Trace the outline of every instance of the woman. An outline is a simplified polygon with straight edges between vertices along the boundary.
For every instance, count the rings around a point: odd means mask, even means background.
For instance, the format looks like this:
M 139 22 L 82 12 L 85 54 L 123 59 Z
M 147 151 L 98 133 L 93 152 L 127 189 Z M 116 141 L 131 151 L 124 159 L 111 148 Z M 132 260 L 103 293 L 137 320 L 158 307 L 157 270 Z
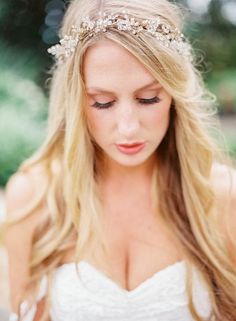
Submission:
M 61 43 L 48 50 L 56 57 L 51 86 L 49 123 L 46 141 L 36 154 L 24 163 L 7 185 L 7 206 L 10 220 L 17 221 L 8 228 L 6 237 L 9 256 L 12 313 L 12 319 L 64 321 L 85 320 L 205 320 L 236 321 L 236 303 L 235 246 L 232 235 L 236 230 L 236 176 L 233 170 L 216 162 L 216 149 L 208 134 L 207 119 L 211 98 L 204 88 L 201 77 L 195 68 L 190 46 L 181 34 L 181 11 L 174 5 L 165 0 L 154 0 L 146 2 L 139 0 L 94 1 L 73 0 L 64 18 Z

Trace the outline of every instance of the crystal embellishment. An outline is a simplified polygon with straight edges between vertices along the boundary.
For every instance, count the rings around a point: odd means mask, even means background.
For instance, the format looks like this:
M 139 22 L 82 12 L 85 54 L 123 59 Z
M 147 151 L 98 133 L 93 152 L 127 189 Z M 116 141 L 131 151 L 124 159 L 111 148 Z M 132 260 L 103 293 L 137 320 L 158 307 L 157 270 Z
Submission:
M 98 18 L 96 20 L 92 19 L 88 16 L 84 17 L 80 26 L 72 26 L 70 33 L 60 40 L 59 43 L 49 48 L 48 52 L 54 56 L 59 64 L 63 63 L 70 56 L 74 53 L 79 42 L 82 42 L 84 39 L 92 37 L 96 34 L 105 32 L 110 29 L 127 32 L 137 35 L 142 32 L 150 35 L 156 38 L 163 46 L 167 47 L 185 57 L 191 57 L 190 50 L 190 46 L 184 38 L 183 34 L 176 28 L 172 28 L 169 24 L 162 20 L 160 16 L 147 20 L 134 19 L 128 12 L 124 11 L 120 14 L 108 14 L 99 12 Z

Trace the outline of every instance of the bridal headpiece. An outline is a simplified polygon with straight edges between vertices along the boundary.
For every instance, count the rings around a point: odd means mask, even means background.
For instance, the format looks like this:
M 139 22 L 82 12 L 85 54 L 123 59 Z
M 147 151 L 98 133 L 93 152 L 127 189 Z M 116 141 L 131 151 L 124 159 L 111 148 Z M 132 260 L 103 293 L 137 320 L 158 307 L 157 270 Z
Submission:
M 146 20 L 142 20 L 134 18 L 128 12 L 124 11 L 120 14 L 113 14 L 99 13 L 98 19 L 92 19 L 88 16 L 82 19 L 82 23 L 78 26 L 73 25 L 68 35 L 65 35 L 59 42 L 59 43 L 49 48 L 48 52 L 54 56 L 59 64 L 63 63 L 69 56 L 73 54 L 78 43 L 88 37 L 92 37 L 99 33 L 105 32 L 110 29 L 116 29 L 120 31 L 129 32 L 135 35 L 142 33 L 147 33 L 154 37 L 163 45 L 171 49 L 185 57 L 190 57 L 190 46 L 186 41 L 183 34 L 176 28 L 172 27 L 168 24 L 159 16 Z

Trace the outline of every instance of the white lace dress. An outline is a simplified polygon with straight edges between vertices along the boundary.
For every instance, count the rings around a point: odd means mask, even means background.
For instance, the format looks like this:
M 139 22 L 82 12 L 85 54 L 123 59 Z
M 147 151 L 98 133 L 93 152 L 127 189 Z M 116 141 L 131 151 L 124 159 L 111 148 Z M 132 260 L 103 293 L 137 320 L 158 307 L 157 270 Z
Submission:
M 80 279 L 76 272 L 76 268 L 74 263 L 65 264 L 59 267 L 55 272 L 53 280 L 51 309 L 50 311 L 51 321 L 131 321 L 193 321 L 187 305 L 187 298 L 185 282 L 186 266 L 184 261 L 178 262 L 156 273 L 133 290 L 129 291 L 122 288 L 103 273 L 84 260 L 78 264 L 80 275 Z M 198 272 L 194 269 L 193 280 L 193 299 L 198 311 L 202 317 L 208 317 L 211 311 L 211 307 L 209 297 L 206 288 L 204 287 Z M 37 307 L 33 307 L 24 319 L 24 321 L 32 321 Z M 44 277 L 41 284 L 40 299 L 44 296 L 47 281 Z M 17 315 L 11 314 L 10 321 L 17 320 Z M 26 303 L 20 308 L 25 309 Z

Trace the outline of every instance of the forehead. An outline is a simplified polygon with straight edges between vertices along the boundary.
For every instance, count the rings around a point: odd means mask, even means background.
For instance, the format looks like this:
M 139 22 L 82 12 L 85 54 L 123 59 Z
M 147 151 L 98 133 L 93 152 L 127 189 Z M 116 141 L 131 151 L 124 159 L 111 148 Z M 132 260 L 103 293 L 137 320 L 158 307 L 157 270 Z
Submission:
M 101 40 L 89 48 L 85 54 L 83 67 L 83 71 L 86 87 L 100 87 L 109 88 L 115 86 L 130 86 L 134 89 L 140 87 L 140 85 L 153 82 L 155 79 L 139 60 L 135 57 L 126 49 L 110 40 Z

